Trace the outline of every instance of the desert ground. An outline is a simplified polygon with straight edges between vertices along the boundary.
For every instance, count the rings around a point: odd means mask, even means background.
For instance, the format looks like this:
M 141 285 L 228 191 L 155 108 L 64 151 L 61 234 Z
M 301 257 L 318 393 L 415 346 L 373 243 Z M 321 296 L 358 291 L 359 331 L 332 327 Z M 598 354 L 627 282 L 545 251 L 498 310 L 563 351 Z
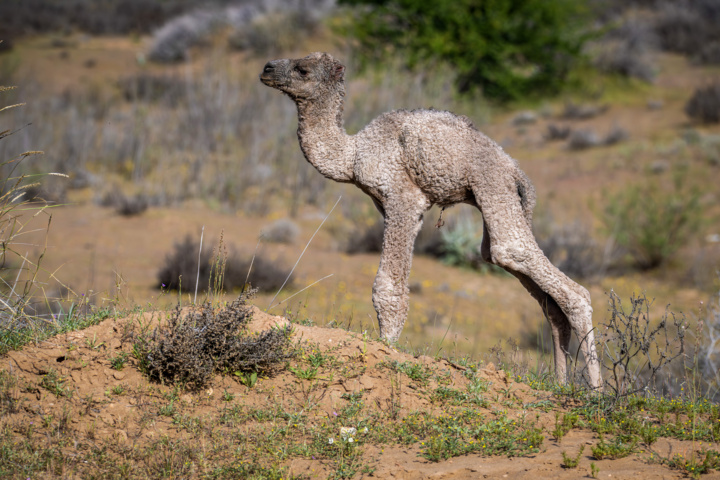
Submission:
M 720 123 L 700 123 L 685 112 L 692 93 L 719 80 L 720 69 L 676 52 L 652 50 L 652 81 L 580 72 L 572 87 L 558 96 L 497 105 L 480 97 L 459 97 L 445 71 L 408 71 L 398 64 L 363 72 L 328 20 L 301 34 L 283 36 L 283 15 L 268 16 L 252 28 L 268 25 L 284 43 L 268 52 L 232 47 L 232 34 L 222 30 L 189 48 L 182 62 L 160 63 L 148 59 L 157 39 L 150 33 L 96 35 L 74 30 L 25 34 L 0 53 L 0 84 L 18 88 L 0 92 L 0 139 L 5 185 L 0 216 L 3 239 L 3 302 L 21 298 L 29 320 L 11 308 L 0 346 L 0 478 L 386 478 L 407 479 L 552 478 L 720 478 L 718 387 L 716 343 L 720 326 Z M 534 234 L 552 261 L 590 291 L 605 364 L 606 394 L 589 393 L 582 377 L 582 358 L 569 359 L 575 375 L 568 386 L 553 381 L 550 330 L 537 304 L 515 279 L 478 262 L 482 215 L 466 205 L 445 210 L 428 211 L 411 269 L 410 315 L 397 345 L 380 341 L 371 296 L 378 265 L 379 213 L 360 189 L 327 181 L 304 160 L 296 140 L 297 116 L 292 101 L 259 84 L 258 75 L 269 58 L 303 56 L 312 51 L 330 51 L 347 62 L 346 129 L 352 134 L 381 112 L 398 108 L 435 107 L 466 115 L 518 162 L 537 188 Z M 284 360 L 271 368 L 215 369 L 199 387 L 183 383 L 177 373 L 154 374 L 145 361 L 168 341 L 167 318 L 203 310 L 211 320 L 246 290 L 251 261 L 268 279 L 249 282 L 261 290 L 242 307 L 248 323 L 233 332 L 250 340 L 289 325 Z M 620 298 L 627 314 L 635 297 L 644 295 L 651 303 L 632 319 L 651 329 L 682 324 L 666 341 L 674 353 L 683 334 L 686 348 L 645 390 L 620 396 L 610 359 L 621 350 L 609 326 L 619 311 L 610 300 Z M 659 263 L 646 263 L 624 242 L 618 225 L 643 224 L 652 214 L 630 217 L 635 204 L 659 214 L 671 211 L 680 226 L 656 224 L 650 236 L 671 245 Z M 665 338 L 654 337 L 631 363 L 637 373 L 662 357 Z M 7 195 L 19 174 L 38 197 L 31 203 Z M 168 288 L 160 272 L 183 263 L 181 288 Z M 230 287 L 212 289 L 211 263 L 227 274 Z M 197 296 L 193 276 L 204 267 Z M 184 356 L 178 366 L 195 368 Z

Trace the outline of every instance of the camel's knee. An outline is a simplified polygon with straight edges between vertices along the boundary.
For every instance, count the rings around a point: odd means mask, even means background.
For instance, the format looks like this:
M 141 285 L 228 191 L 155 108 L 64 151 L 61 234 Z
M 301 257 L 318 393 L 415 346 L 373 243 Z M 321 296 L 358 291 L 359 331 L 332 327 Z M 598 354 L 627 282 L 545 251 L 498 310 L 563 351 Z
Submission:
M 528 269 L 525 264 L 529 257 L 527 250 L 521 247 L 515 246 L 511 244 L 497 244 L 489 247 L 488 258 L 488 262 L 509 270 L 523 274 L 528 275 Z

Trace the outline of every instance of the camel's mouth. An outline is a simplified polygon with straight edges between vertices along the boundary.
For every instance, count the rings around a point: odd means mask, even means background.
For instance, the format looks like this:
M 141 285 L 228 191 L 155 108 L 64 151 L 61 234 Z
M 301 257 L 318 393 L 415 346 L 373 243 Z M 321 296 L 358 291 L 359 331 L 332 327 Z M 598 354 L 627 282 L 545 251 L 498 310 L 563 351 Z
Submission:
M 273 87 L 277 86 L 277 83 L 275 78 L 274 77 L 264 72 L 260 74 L 259 78 L 262 83 L 268 86 Z
M 276 75 L 268 74 L 264 72 L 260 74 L 259 78 L 262 83 L 268 86 L 273 88 L 282 90 L 283 88 L 287 86 L 287 82 L 281 82 Z

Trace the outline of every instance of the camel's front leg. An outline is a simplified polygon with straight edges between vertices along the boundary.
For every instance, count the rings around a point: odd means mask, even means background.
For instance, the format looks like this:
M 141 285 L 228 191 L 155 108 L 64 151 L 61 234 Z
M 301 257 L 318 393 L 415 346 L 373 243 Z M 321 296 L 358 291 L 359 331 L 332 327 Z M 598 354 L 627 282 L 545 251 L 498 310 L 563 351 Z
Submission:
M 422 214 L 426 208 L 422 205 L 417 205 L 417 198 L 397 204 L 385 204 L 385 226 L 380 264 L 373 287 L 373 303 L 377 313 L 381 337 L 392 342 L 398 341 L 407 317 L 409 308 L 409 289 L 408 284 L 411 265 L 414 241 L 422 225 Z

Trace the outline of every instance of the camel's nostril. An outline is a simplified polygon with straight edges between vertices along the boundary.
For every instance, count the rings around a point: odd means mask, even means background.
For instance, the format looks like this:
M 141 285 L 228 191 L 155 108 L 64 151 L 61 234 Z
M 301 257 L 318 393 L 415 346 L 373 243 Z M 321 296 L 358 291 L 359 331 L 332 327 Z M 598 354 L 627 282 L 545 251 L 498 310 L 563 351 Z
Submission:
M 267 64 L 266 64 L 263 70 L 264 73 L 268 73 L 274 70 L 274 66 L 269 63 Z

